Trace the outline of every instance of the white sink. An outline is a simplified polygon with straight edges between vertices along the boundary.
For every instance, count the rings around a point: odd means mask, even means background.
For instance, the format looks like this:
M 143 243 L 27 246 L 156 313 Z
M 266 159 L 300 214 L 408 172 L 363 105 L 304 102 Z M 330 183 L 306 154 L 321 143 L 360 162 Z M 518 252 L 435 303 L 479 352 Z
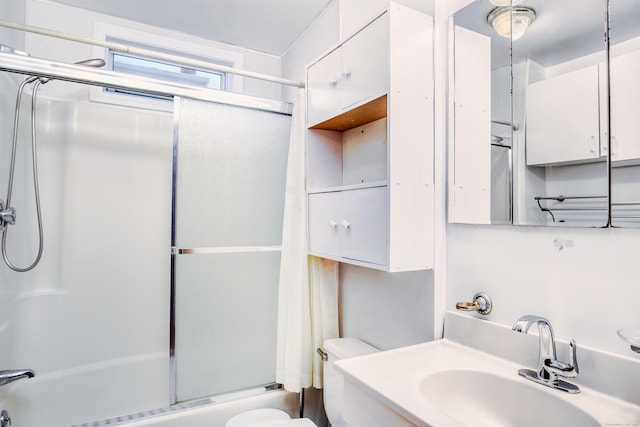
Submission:
M 459 370 L 447 370 L 428 375 L 420 382 L 419 391 L 428 402 L 460 423 L 480 427 L 514 426 L 523 427 L 564 427 L 569 426 L 592 427 L 600 427 L 600 423 L 591 416 L 567 401 L 558 398 L 538 384 L 522 382 L 483 372 L 463 369 Z
M 518 375 L 518 369 L 528 367 L 446 339 L 339 361 L 335 364 L 345 377 L 345 419 L 354 427 L 377 425 L 394 426 L 426 426 L 445 427 L 480 426 L 505 427 L 574 426 L 585 427 L 611 425 L 640 425 L 640 405 L 598 392 L 580 384 L 580 375 L 570 382 L 580 386 L 580 394 L 571 394 L 536 383 Z M 379 422 L 379 418 L 387 414 L 398 416 L 403 420 Z M 526 335 L 512 333 L 521 337 Z

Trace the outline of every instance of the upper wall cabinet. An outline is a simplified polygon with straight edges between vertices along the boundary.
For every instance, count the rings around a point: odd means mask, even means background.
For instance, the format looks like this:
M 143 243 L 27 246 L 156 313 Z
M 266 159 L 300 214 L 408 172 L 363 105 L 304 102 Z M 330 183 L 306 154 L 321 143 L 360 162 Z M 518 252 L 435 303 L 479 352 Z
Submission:
M 433 25 L 431 17 L 395 3 L 389 3 L 388 7 L 353 35 L 309 65 L 307 71 L 307 178 L 310 254 L 353 264 L 393 272 L 433 268 L 433 179 Z
M 640 50 L 636 50 L 621 55 L 612 57 L 610 61 L 611 67 L 611 76 L 610 80 L 611 94 L 611 156 L 615 166 L 623 166 L 640 164 L 640 133 L 638 126 L 638 113 L 640 113 Z M 635 43 L 640 47 L 640 40 L 636 39 Z
M 595 64 L 584 68 L 540 81 L 528 85 L 526 100 L 527 123 L 526 136 L 526 153 L 527 165 L 535 165 L 574 164 L 599 160 L 606 152 L 606 139 L 601 138 L 600 123 L 599 64 Z
M 388 46 L 388 16 L 385 14 L 357 33 L 346 42 L 331 52 L 324 58 L 309 67 L 307 77 L 309 91 L 308 100 L 308 123 L 312 126 L 319 124 L 349 110 L 351 106 L 359 103 L 366 99 L 376 98 L 386 93 L 388 82 L 388 51 L 380 47 Z

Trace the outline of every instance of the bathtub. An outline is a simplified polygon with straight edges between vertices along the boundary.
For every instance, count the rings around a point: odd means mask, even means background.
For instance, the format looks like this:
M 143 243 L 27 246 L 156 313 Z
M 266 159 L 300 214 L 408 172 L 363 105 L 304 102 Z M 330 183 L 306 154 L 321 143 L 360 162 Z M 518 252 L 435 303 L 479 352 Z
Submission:
M 36 370 L 36 376 L 31 379 L 17 381 L 0 388 L 0 409 L 7 409 L 15 427 L 80 427 L 117 426 L 136 427 L 141 426 L 164 427 L 222 427 L 230 417 L 247 410 L 265 407 L 282 409 L 294 417 L 298 415 L 299 394 L 278 390 L 267 391 L 263 388 L 217 397 L 197 400 L 168 406 L 169 388 L 168 355 L 164 352 L 122 358 L 45 373 Z
M 233 400 L 217 401 L 213 398 L 178 404 L 171 407 L 147 411 L 141 413 L 83 424 L 73 427 L 89 427 L 108 426 L 131 427 L 223 427 L 227 420 L 235 415 L 248 410 L 260 408 L 275 408 L 283 410 L 293 417 L 298 417 L 299 394 L 291 393 L 281 390 L 275 390 L 258 394 L 243 396 L 237 396 Z

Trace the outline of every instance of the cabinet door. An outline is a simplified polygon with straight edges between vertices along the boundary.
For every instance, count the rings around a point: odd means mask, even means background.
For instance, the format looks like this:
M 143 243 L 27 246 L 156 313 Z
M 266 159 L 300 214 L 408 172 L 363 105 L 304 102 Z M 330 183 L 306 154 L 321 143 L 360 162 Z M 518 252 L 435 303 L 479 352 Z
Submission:
M 339 226 L 343 235 L 341 241 L 341 251 L 343 257 L 381 265 L 387 265 L 388 231 L 388 204 L 386 187 L 369 188 L 345 191 L 342 194 L 342 216 Z
M 330 53 L 308 68 L 307 75 L 307 125 L 311 126 L 324 121 L 338 113 L 340 109 L 340 94 L 339 90 L 341 67 L 341 58 L 340 47 Z
M 341 219 L 341 192 L 330 192 L 324 193 L 308 194 L 308 206 L 309 250 L 311 253 L 331 255 L 336 256 L 340 256 L 340 232 L 339 223 Z
M 600 158 L 598 78 L 598 64 L 529 85 L 527 91 L 527 117 L 526 152 L 528 165 L 539 165 L 563 163 L 576 163 Z
M 611 155 L 613 161 L 619 161 L 640 159 L 640 135 L 639 118 L 636 112 L 640 111 L 640 50 L 631 53 L 612 58 L 611 63 L 610 88 L 611 92 Z
M 389 37 L 388 32 L 388 15 L 384 14 L 356 34 L 342 45 L 342 63 L 340 87 L 341 97 L 341 107 L 346 108 L 369 98 L 374 98 L 386 93 L 388 78 Z

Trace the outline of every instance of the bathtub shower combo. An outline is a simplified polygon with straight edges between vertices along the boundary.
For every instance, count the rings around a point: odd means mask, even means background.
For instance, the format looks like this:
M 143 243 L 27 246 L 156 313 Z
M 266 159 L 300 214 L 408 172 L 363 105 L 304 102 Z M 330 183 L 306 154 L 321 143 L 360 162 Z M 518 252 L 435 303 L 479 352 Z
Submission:
M 237 413 L 265 406 L 298 415 L 298 395 L 284 392 L 275 383 L 277 299 L 286 167 L 291 121 L 289 104 L 142 78 L 100 69 L 104 62 L 54 63 L 3 49 L 0 53 L 0 85 L 6 95 L 0 102 L 3 120 L 0 127 L 4 143 L 0 145 L 0 185 L 9 189 L 0 209 L 3 255 L 0 336 L 13 344 L 0 353 L 0 426 L 51 427 L 107 425 L 205 426 L 220 425 Z M 173 113 L 130 108 L 47 95 L 47 87 L 55 87 L 56 93 L 77 93 L 85 84 L 162 97 Z

